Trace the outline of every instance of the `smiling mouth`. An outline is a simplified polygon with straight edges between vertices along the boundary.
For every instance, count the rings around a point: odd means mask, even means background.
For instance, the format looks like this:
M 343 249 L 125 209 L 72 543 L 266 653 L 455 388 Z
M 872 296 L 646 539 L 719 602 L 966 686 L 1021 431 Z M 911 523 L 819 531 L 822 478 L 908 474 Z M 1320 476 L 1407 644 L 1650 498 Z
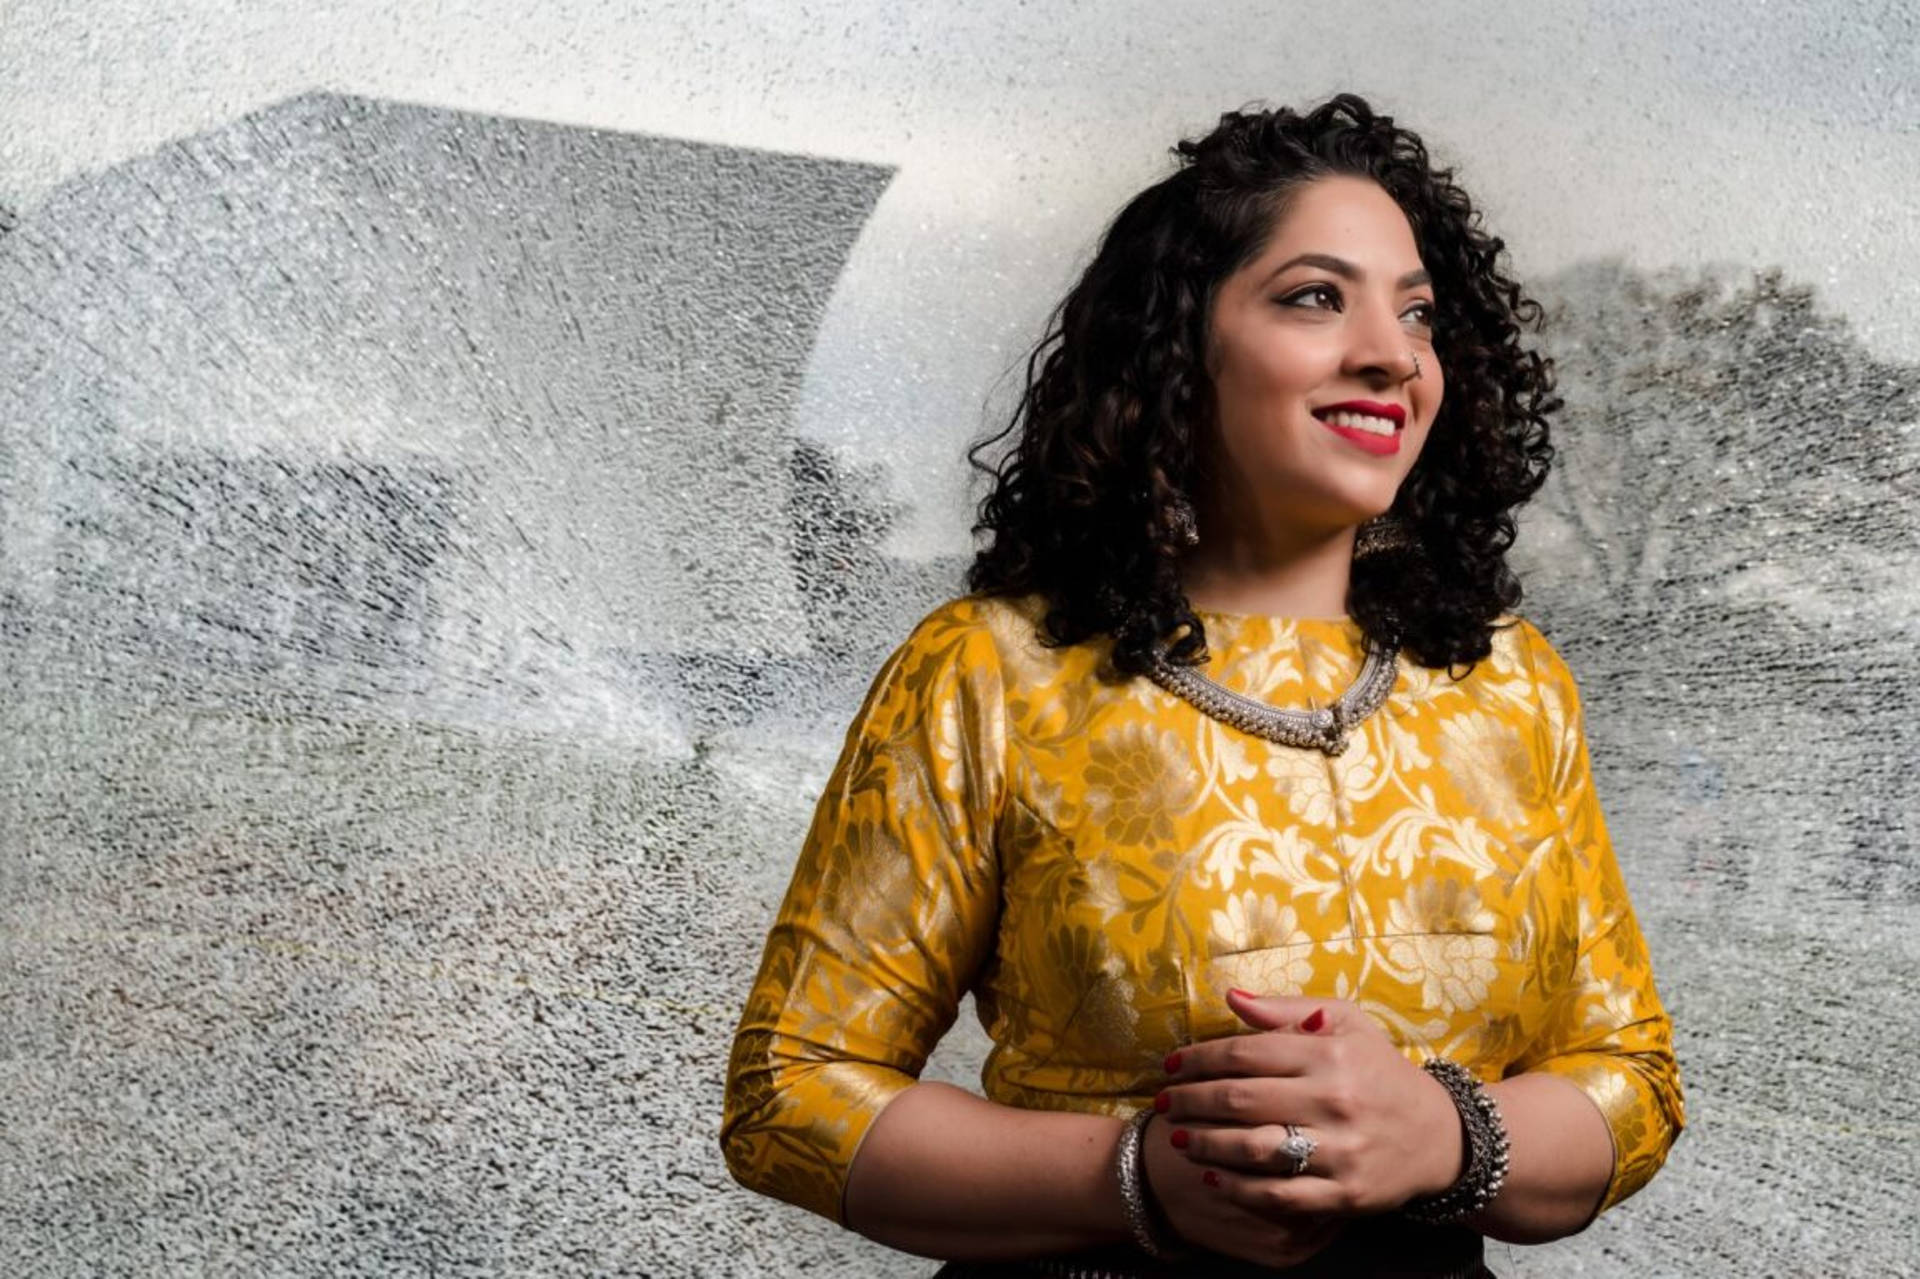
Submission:
M 1327 412 L 1317 412 L 1313 415 L 1330 430 L 1370 455 L 1383 456 L 1398 454 L 1401 440 L 1399 427 L 1391 418 L 1344 409 Z
M 1398 431 L 1398 425 L 1390 418 L 1348 410 L 1335 410 L 1328 412 L 1316 412 L 1315 416 L 1327 425 L 1359 431 L 1374 435 L 1391 437 Z

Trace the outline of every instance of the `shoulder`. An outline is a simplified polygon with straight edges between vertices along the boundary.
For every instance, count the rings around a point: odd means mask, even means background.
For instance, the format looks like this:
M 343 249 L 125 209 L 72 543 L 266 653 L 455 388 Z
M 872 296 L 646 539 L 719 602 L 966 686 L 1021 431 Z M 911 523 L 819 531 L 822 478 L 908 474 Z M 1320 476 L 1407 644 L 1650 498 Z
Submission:
M 1543 740 L 1555 751 L 1563 749 L 1568 738 L 1583 731 L 1582 698 L 1572 670 L 1553 643 L 1535 623 L 1514 613 L 1499 618 L 1493 637 L 1493 651 L 1490 656 L 1496 677 L 1509 683 L 1517 700 L 1524 700 L 1531 710 Z
M 947 689 L 957 680 L 977 688 L 984 682 L 998 683 L 1009 653 L 1017 651 L 1028 626 L 1018 602 L 971 594 L 945 600 L 924 614 L 896 646 L 875 681 L 876 688 L 890 685 L 899 696 L 926 695 Z
M 1027 703 L 1037 697 L 1061 695 L 1064 691 L 1089 689 L 1097 684 L 1111 642 L 1102 637 L 1067 646 L 1048 643 L 1045 625 L 1048 603 L 1038 593 L 1014 596 L 964 595 L 941 603 L 922 617 L 896 652 L 895 661 L 928 672 L 938 669 L 994 682 L 1003 697 Z
M 943 601 L 924 615 L 911 629 L 901 648 L 911 656 L 937 653 L 958 654 L 999 663 L 1017 663 L 1039 647 L 1046 609 L 1045 600 L 1036 594 L 1010 597 L 969 594 Z
M 1037 594 L 1006 596 L 971 593 L 951 598 L 935 606 L 916 625 L 915 630 L 980 629 L 990 633 L 1018 635 L 1034 629 L 1043 621 L 1047 607 L 1044 598 Z
M 1555 646 L 1534 622 L 1518 614 L 1504 614 L 1495 621 L 1491 638 L 1492 648 L 1489 661 L 1502 674 L 1528 679 L 1536 683 L 1571 686 L 1573 682 L 1571 670 Z

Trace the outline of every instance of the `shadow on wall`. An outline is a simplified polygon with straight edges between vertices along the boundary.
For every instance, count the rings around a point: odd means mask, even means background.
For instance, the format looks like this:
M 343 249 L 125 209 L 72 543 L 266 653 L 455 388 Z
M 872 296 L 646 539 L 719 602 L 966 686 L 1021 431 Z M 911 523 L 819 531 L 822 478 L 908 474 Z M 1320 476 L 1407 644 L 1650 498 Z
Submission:
M 1920 852 L 1910 814 L 1920 809 L 1920 780 L 1905 762 L 1920 756 L 1920 636 L 1912 622 L 1920 612 L 1920 369 L 1874 359 L 1837 319 L 1817 313 L 1812 292 L 1772 272 L 1643 278 L 1614 263 L 1581 266 L 1542 283 L 1555 302 L 1549 340 L 1568 404 L 1555 429 L 1559 460 L 1548 490 L 1528 512 L 1521 553 L 1544 620 L 1564 630 L 1563 642 L 1592 700 L 1608 712 L 1595 718 L 1595 757 L 1617 793 L 1655 810 L 1675 878 L 1715 885 L 1764 913 L 1790 915 L 1813 899 L 1920 903 Z M 1789 848 L 1800 874 L 1768 872 Z
M 685 754 L 705 706 L 661 684 L 681 664 L 806 664 L 831 590 L 801 582 L 847 524 L 814 508 L 836 490 L 820 459 L 790 434 L 790 415 L 819 318 L 852 241 L 889 176 L 878 168 L 315 94 L 294 100 L 59 191 L 7 244 L 0 271 L 9 435 L 0 463 L 0 538 L 14 613 L 42 637 L 33 658 L 94 686 L 88 662 L 125 657 L 122 681 L 187 670 L 168 695 L 271 700 L 314 712 L 356 702 L 410 718 L 588 734 Z
M 142 1272 L 159 1256 L 179 1269 L 340 1267 L 352 1272 L 610 1273 L 651 1255 L 725 1255 L 743 1220 L 660 1216 L 692 1184 L 721 1206 L 716 1061 L 778 870 L 774 854 L 814 778 L 813 719 L 946 584 L 877 555 L 890 510 L 855 491 L 880 487 L 791 436 L 790 413 L 821 311 L 887 173 L 875 168 L 316 94 L 282 104 L 60 190 L 0 243 L 0 910 L 1 1021 L 0 1226 L 15 1274 Z M 777 706 L 798 717 L 796 730 L 737 732 Z
M 714 1140 L 727 1039 L 765 927 L 848 719 L 885 651 L 959 582 L 959 561 L 907 566 L 880 551 L 896 512 L 879 469 L 850 467 L 792 434 L 791 411 L 822 308 L 887 175 L 882 169 L 318 94 L 284 103 L 65 188 L 23 218 L 0 217 L 0 768 L 0 1016 L 15 1038 L 0 1062 L 0 1226 L 27 1274 L 134 1273 L 147 1267 L 494 1273 L 892 1273 L 898 1257 L 730 1189 Z M 1810 929 L 1806 897 L 1915 914 L 1920 875 L 1912 840 L 1914 720 L 1916 370 L 1875 361 L 1802 290 L 1771 276 L 1646 277 L 1602 263 L 1545 281 L 1568 408 L 1557 433 L 1565 465 L 1526 523 L 1531 599 L 1584 678 L 1610 814 L 1656 938 L 1711 925 Z M 1702 1237 L 1712 1169 L 1658 1182 L 1631 1240 L 1600 1230 L 1561 1255 L 1604 1247 L 1653 1269 L 1720 1247 L 1729 1259 L 1826 1255 L 1763 1212 Z M 1826 937 L 1875 1001 L 1839 1029 L 1850 1079 L 1895 1059 L 1920 986 L 1912 948 L 1861 957 Z M 1843 1177 L 1865 1212 L 1910 1182 L 1912 1106 L 1891 1098 L 1883 1130 L 1796 1162 L 1808 1187 Z M 1683 986 L 1699 1034 L 1741 1033 L 1728 1009 Z M 1730 1169 L 1767 1136 L 1722 1121 Z

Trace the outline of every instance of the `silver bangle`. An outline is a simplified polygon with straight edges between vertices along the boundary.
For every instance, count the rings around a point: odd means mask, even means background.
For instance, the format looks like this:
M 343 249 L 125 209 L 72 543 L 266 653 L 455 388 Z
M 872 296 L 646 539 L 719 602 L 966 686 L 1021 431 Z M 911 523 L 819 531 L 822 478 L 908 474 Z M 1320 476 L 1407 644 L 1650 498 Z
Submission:
M 1414 1197 L 1401 1207 L 1402 1214 L 1424 1224 L 1448 1224 L 1486 1208 L 1503 1186 L 1509 1164 L 1510 1140 L 1497 1105 L 1474 1074 L 1453 1061 L 1437 1057 L 1422 1064 L 1423 1068 L 1447 1089 L 1461 1121 L 1467 1168 L 1451 1186 L 1435 1195 Z
M 1155 1214 L 1148 1201 L 1143 1156 L 1144 1131 L 1155 1112 L 1150 1108 L 1143 1108 L 1128 1121 L 1117 1148 L 1114 1163 L 1127 1222 L 1136 1245 L 1150 1256 L 1162 1260 L 1173 1260 L 1180 1256 L 1180 1250 L 1167 1241 L 1155 1220 Z

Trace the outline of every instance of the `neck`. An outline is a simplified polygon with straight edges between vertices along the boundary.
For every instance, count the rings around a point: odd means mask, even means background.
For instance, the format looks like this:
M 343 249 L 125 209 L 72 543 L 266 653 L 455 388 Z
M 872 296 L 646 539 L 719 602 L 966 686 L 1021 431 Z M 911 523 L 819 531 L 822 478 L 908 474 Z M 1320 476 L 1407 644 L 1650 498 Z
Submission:
M 1355 529 L 1347 526 L 1326 534 L 1304 535 L 1288 541 L 1258 540 L 1228 534 L 1207 539 L 1181 566 L 1182 586 L 1193 608 L 1219 612 L 1269 614 L 1300 618 L 1332 618 L 1346 615 Z

